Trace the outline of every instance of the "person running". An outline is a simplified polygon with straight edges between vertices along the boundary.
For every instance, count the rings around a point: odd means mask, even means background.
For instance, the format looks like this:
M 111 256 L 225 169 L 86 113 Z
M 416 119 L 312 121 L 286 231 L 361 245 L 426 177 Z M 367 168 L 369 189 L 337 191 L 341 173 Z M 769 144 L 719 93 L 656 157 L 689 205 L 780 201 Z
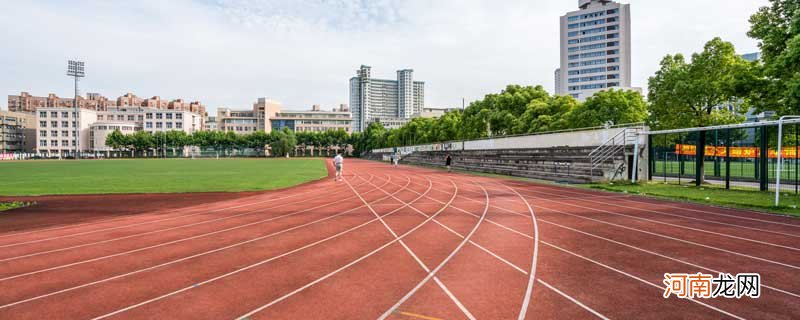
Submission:
M 342 180 L 343 160 L 343 158 L 339 152 L 337 152 L 337 153 L 333 160 L 333 163 L 336 170 L 335 179 L 335 181 L 339 181 Z
M 397 167 L 399 162 L 399 155 L 395 153 L 395 154 L 392 155 L 392 160 L 393 166 Z
M 452 166 L 451 168 L 452 163 L 452 159 L 450 154 L 449 153 L 446 155 L 445 162 L 448 173 L 452 171 Z

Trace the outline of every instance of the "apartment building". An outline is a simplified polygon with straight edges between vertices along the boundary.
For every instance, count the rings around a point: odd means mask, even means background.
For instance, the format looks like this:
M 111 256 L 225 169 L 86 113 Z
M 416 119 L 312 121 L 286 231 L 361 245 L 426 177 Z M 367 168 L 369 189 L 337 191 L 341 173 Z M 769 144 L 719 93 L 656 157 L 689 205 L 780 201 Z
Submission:
M 370 66 L 363 65 L 356 72 L 356 76 L 349 79 L 350 91 L 349 98 L 353 121 L 353 132 L 362 132 L 368 124 L 378 119 L 409 119 L 415 114 L 419 114 L 424 106 L 424 81 L 413 81 L 413 69 L 398 70 L 396 80 L 389 80 L 372 78 Z
M 582 101 L 599 91 L 614 88 L 631 89 L 631 28 L 630 5 L 607 0 L 578 0 L 579 10 L 570 12 L 560 18 L 560 68 L 556 70 L 557 94 L 568 94 Z
M 78 96 L 78 108 L 99 111 L 106 111 L 111 108 L 118 107 L 146 107 L 169 110 L 189 111 L 201 115 L 205 116 L 206 112 L 206 107 L 199 102 L 187 102 L 181 99 L 171 100 L 163 100 L 157 96 L 146 99 L 138 97 L 132 93 L 128 93 L 113 100 L 107 98 L 97 93 L 88 93 L 86 97 Z M 23 92 L 19 95 L 8 95 L 8 101 L 9 111 L 20 112 L 34 113 L 40 108 L 63 108 L 74 107 L 74 98 L 61 98 L 52 93 L 45 97 L 33 96 L 26 92 Z
M 341 129 L 349 133 L 352 132 L 352 124 L 353 120 L 351 114 L 345 107 L 335 108 L 331 111 L 323 111 L 319 105 L 314 105 L 310 111 L 292 111 L 288 110 L 279 112 L 269 119 L 274 130 L 280 130 L 284 128 L 288 128 L 297 132 L 324 132 L 330 130 L 337 130 Z
M 36 119 L 33 115 L 26 113 L 6 111 L 0 111 L 0 153 L 19 153 L 21 152 L 30 153 L 34 152 L 36 143 Z
M 90 151 L 90 126 L 97 121 L 97 111 L 88 109 L 82 108 L 77 111 L 73 108 L 57 107 L 45 107 L 37 109 L 36 116 L 37 127 L 36 142 L 36 149 L 37 153 L 47 156 L 74 156 L 79 148 L 81 152 Z

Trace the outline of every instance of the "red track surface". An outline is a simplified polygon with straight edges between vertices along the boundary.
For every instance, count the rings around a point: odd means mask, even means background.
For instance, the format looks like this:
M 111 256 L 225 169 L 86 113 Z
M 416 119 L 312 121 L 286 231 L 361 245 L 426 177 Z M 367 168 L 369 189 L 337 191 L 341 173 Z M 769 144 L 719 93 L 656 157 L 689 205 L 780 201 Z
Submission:
M 213 195 L 204 203 L 178 201 L 163 209 L 143 202 L 143 196 L 78 197 L 80 202 L 58 199 L 40 199 L 41 206 L 0 215 L 0 319 L 93 319 L 97 318 L 228 319 L 243 317 L 254 319 L 452 319 L 706 318 L 787 319 L 800 318 L 800 220 L 756 213 L 505 180 L 469 176 L 411 167 L 394 168 L 378 163 L 348 159 L 345 183 L 325 180 L 285 190 L 237 196 L 226 200 Z M 663 299 L 663 273 L 759 272 L 763 279 L 760 299 Z M 153 195 L 153 203 L 167 199 Z

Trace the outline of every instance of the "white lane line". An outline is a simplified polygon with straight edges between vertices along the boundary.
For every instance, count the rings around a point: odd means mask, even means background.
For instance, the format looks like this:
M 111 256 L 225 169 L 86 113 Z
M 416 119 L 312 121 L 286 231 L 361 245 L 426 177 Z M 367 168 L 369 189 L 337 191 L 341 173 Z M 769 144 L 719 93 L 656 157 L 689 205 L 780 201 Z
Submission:
M 604 320 L 610 320 L 609 318 L 603 315 L 591 308 L 582 303 L 576 299 L 568 295 L 556 288 L 540 279 L 537 279 L 537 283 L 538 282 L 551 290 L 555 292 L 579 306 L 585 310 L 591 313 L 597 317 Z
M 191 240 L 206 237 L 212 235 L 242 228 L 261 223 L 272 221 L 306 212 L 328 206 L 344 201 L 344 199 L 307 209 L 301 210 L 270 218 L 253 222 L 238 226 L 190 237 L 162 243 L 155 245 L 114 254 L 66 264 L 62 265 L 15 275 L 0 279 L 0 282 L 31 275 L 70 267 L 96 261 L 103 260 L 124 255 L 143 251 L 168 245 Z M 360 206 L 344 212 L 349 212 L 362 207 Z
M 476 224 L 453 251 L 423 279 L 403 297 L 382 315 L 377 319 L 381 320 L 385 319 L 389 316 L 413 295 L 426 283 L 432 279 L 436 274 L 441 269 L 458 253 L 474 234 L 480 226 L 486 217 L 489 206 L 489 195 L 485 188 L 478 184 L 479 187 L 484 191 L 486 204 L 483 213 Z M 468 313 L 464 313 L 471 319 L 475 319 L 465 308 L 461 311 L 465 311 Z M 435 215 L 429 218 L 428 220 L 435 218 Z M 453 295 L 451 299 L 455 298 Z
M 134 309 L 153 302 L 167 298 L 206 284 L 211 283 L 230 276 L 256 267 L 279 259 L 338 237 L 363 227 L 379 219 L 372 219 L 361 224 L 331 236 L 314 242 L 287 252 L 233 271 L 178 290 L 135 304 L 95 318 L 93 319 L 100 319 L 108 317 Z M 384 215 L 384 217 L 402 209 L 402 207 L 394 210 Z M 373 202 L 378 202 L 388 198 L 388 196 L 374 200 Z M 317 223 L 334 217 L 336 216 L 332 216 L 312 223 Z M 397 190 L 393 194 L 403 191 L 408 184 L 404 187 Z M 365 207 L 364 204 L 352 210 Z M 348 212 L 348 211 L 335 215 L 339 216 Z
M 427 223 L 430 219 L 424 221 L 412 229 L 401 235 L 396 239 L 390 241 L 378 248 L 355 260 L 309 283 L 266 304 L 251 311 L 246 314 L 239 317 L 237 319 L 241 320 L 249 317 L 256 313 L 261 311 L 290 297 L 316 284 L 325 280 L 371 256 L 378 252 L 395 243 L 406 236 L 415 231 Z M 433 218 L 447 208 L 452 202 L 458 194 L 458 187 L 454 185 L 455 189 L 453 194 L 449 202 L 433 215 L 430 217 Z M 418 199 L 423 197 L 421 195 Z
M 575 204 L 553 200 L 547 198 L 535 197 L 530 196 L 532 199 L 543 201 L 551 202 L 557 205 L 564 206 L 563 205 L 584 209 L 616 215 L 663 225 L 704 233 L 710 234 L 723 237 L 745 241 L 795 251 L 800 251 L 800 248 L 786 246 L 758 240 L 721 233 L 698 228 L 690 227 L 661 221 L 622 213 Z
M 0 238 L 26 235 L 34 233 L 42 233 L 61 229 L 83 227 L 85 226 L 117 222 L 121 220 L 126 220 L 143 216 L 161 214 L 170 214 L 182 211 L 204 210 L 209 205 L 218 206 L 233 202 L 247 201 L 259 198 L 263 198 L 269 195 L 254 195 L 232 200 L 224 200 L 208 204 L 172 209 L 164 211 L 159 210 L 151 212 L 145 212 L 119 217 L 68 225 L 50 227 L 46 228 L 26 231 L 10 231 L 11 233 L 0 234 Z M 285 192 L 282 190 L 278 190 L 268 196 L 276 196 Z M 276 198 L 271 197 L 263 200 L 265 201 L 272 200 L 280 200 L 280 198 Z M 308 191 L 300 194 L 296 194 L 291 196 L 312 193 L 316 191 Z
M 162 247 L 192 240 L 243 228 L 255 225 L 273 221 L 332 205 L 349 200 L 349 198 L 347 198 L 314 207 L 289 213 L 282 215 L 265 219 L 220 230 L 171 241 L 118 253 L 89 259 L 66 264 L 24 273 L 6 277 L 0 278 L 0 282 L 37 274 L 66 268 L 107 259 Z
M 58 236 L 47 238 L 28 241 L 4 245 L 0 245 L 0 248 L 4 248 L 43 242 L 89 234 L 92 234 L 105 231 L 115 230 L 137 226 L 151 224 L 159 222 L 168 221 L 177 219 L 190 217 L 222 211 L 240 208 L 290 198 L 298 195 L 292 195 L 290 196 L 260 201 L 252 203 L 220 208 L 218 209 L 183 215 L 167 218 L 125 225 L 89 231 L 72 234 Z M 198 208 L 198 210 L 203 210 L 203 208 Z
M 528 209 L 533 223 L 534 240 L 534 251 L 532 257 L 531 269 L 529 275 L 529 280 L 524 299 L 518 318 L 518 320 L 524 320 L 530 303 L 535 277 L 538 253 L 539 235 L 537 219 L 533 209 L 526 199 L 515 189 L 507 185 L 500 183 L 504 186 L 516 194 L 524 202 Z
M 451 300 L 462 312 L 469 320 L 475 320 L 475 318 L 467 308 L 463 304 L 444 284 L 444 283 L 434 276 L 434 280 L 437 284 Z M 411 256 L 415 259 L 425 272 L 430 274 L 431 270 L 421 260 L 401 239 L 399 242 Z M 391 196 L 396 200 L 404 204 L 426 218 L 430 218 L 430 216 L 395 196 Z M 420 194 L 420 198 L 426 195 L 433 187 L 432 181 L 426 177 L 428 184 L 425 194 Z M 383 224 L 396 239 L 397 235 L 382 219 L 381 221 Z M 376 212 L 370 208 L 375 215 L 378 216 Z M 435 219 L 432 220 L 435 222 L 441 224 Z M 376 186 L 370 182 L 366 182 L 374 186 Z M 385 190 L 383 192 L 388 194 Z M 451 183 L 455 184 L 451 180 Z
M 294 205 L 294 201 L 280 205 L 266 208 L 237 214 L 230 216 L 213 219 L 182 225 L 130 235 L 116 238 L 109 239 L 88 243 L 62 248 L 38 252 L 7 258 L 0 259 L 0 262 L 4 262 L 33 257 L 41 255 L 66 251 L 96 245 L 118 241 L 158 233 L 205 224 L 229 219 L 252 214 L 261 213 L 268 210 L 273 210 L 287 206 Z M 319 195 L 303 201 L 306 202 L 330 196 L 327 195 Z
M 552 212 L 575 217 L 613 226 L 654 236 L 693 245 L 717 251 L 723 252 L 751 259 L 795 269 L 800 269 L 800 267 L 793 265 L 754 256 L 729 250 L 715 247 L 695 242 L 677 238 L 648 231 L 625 226 L 609 222 L 580 215 L 573 214 L 550 208 L 539 207 L 548 210 L 548 212 Z
M 721 271 L 698 265 L 672 257 L 655 252 L 635 246 L 597 235 L 576 229 L 543 219 L 540 218 L 539 221 L 556 226 L 560 228 L 565 229 L 588 236 L 606 241 L 635 250 L 643 252 L 663 258 L 710 272 L 716 274 L 723 273 Z M 768 286 L 762 283 L 762 286 L 769 289 L 798 298 L 800 298 L 800 295 L 776 288 Z
M 732 254 L 752 259 L 783 266 L 795 269 L 799 269 L 800 267 L 776 261 L 769 260 L 764 258 L 757 257 L 729 250 L 718 248 L 703 244 L 698 243 L 669 236 L 651 232 L 621 225 L 580 215 L 573 214 L 550 208 L 539 206 L 542 208 L 550 211 L 583 219 L 589 220 L 622 228 L 648 234 L 672 240 L 694 245 L 713 250 Z M 524 216 L 520 214 L 501 207 L 495 207 L 513 214 Z
M 561 251 L 582 259 L 588 261 L 605 268 L 626 276 L 630 278 L 634 279 L 640 282 L 658 289 L 663 292 L 665 288 L 659 285 L 650 282 L 641 278 L 604 264 L 595 260 L 583 256 L 565 249 L 559 247 L 542 240 L 541 243 L 548 246 Z M 688 298 L 688 300 L 733 318 L 744 320 L 744 318 L 733 314 L 718 308 L 705 303 L 696 299 Z
M 628 201 L 649 205 L 653 205 L 675 209 L 700 213 L 736 219 L 746 220 L 792 227 L 800 228 L 800 224 L 787 223 L 771 220 L 767 220 L 747 217 L 743 216 L 704 210 L 695 209 L 687 207 L 671 205 L 654 201 L 645 201 L 637 199 L 632 195 L 622 198 Z M 761 216 L 778 218 L 779 216 L 761 212 L 739 209 L 730 208 L 730 210 L 735 210 L 746 214 L 761 215 Z M 585 195 L 588 193 L 582 192 L 578 192 L 572 191 L 566 188 L 558 188 L 558 192 L 570 193 L 580 195 Z M 544 187 L 546 189 L 551 189 L 555 187 L 544 186 L 533 184 L 529 184 L 526 189 L 530 190 L 530 186 L 540 190 Z M 690 205 L 704 206 L 702 204 L 686 203 Z M 717 207 L 709 207 L 709 209 L 712 209 L 725 210 Z M 788 220 L 793 218 L 785 218 Z
M 343 215 L 361 208 L 364 206 L 361 206 L 330 216 L 301 225 L 269 234 L 242 242 L 204 252 L 146 268 L 115 276 L 77 286 L 23 300 L 0 306 L 1 309 L 28 302 L 37 300 L 51 296 L 72 291 L 83 288 L 122 278 L 147 271 L 156 269 L 192 259 L 236 247 L 249 243 L 265 239 L 291 231 L 331 219 Z M 375 201 L 379 201 L 389 197 L 385 197 Z M 367 224 L 362 224 L 360 227 Z

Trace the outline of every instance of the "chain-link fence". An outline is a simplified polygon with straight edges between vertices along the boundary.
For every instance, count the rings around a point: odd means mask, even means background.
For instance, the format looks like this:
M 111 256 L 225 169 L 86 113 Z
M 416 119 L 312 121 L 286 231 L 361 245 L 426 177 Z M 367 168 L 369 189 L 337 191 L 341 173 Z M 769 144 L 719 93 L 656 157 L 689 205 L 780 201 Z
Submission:
M 650 180 L 682 184 L 705 185 L 731 189 L 747 189 L 765 191 L 775 191 L 778 173 L 780 174 L 780 188 L 782 193 L 800 193 L 800 162 L 798 158 L 798 150 L 800 146 L 800 123 L 793 121 L 784 123 L 781 144 L 781 168 L 778 172 L 778 126 L 776 122 L 755 123 L 743 125 L 661 131 L 654 131 L 649 134 L 649 176 Z

